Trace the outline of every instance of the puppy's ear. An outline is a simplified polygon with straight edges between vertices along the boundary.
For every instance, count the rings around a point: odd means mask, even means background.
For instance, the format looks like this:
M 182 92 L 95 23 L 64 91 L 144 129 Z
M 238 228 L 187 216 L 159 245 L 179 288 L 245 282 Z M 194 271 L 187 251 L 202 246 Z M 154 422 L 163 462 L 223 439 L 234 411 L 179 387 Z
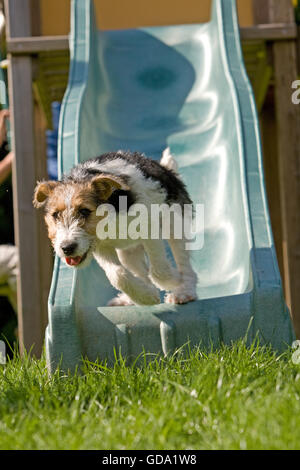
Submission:
M 91 182 L 92 188 L 98 193 L 100 198 L 105 201 L 109 198 L 114 191 L 119 189 L 126 190 L 130 189 L 128 185 L 120 177 L 113 175 L 108 175 L 100 175 L 94 178 Z
M 43 181 L 38 183 L 35 189 L 34 193 L 33 204 L 35 208 L 39 208 L 43 206 L 46 202 L 47 199 L 58 183 L 57 181 Z

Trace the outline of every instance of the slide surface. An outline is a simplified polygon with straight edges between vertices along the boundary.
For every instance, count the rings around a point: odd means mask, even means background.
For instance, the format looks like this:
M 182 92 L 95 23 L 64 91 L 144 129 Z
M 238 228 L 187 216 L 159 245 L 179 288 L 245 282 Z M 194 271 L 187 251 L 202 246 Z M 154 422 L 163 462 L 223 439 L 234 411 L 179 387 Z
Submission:
M 193 266 L 198 275 L 198 301 L 181 306 L 162 304 L 152 307 L 106 307 L 107 301 L 116 294 L 95 261 L 86 269 L 75 271 L 56 258 L 49 301 L 49 323 L 46 334 L 46 347 L 50 369 L 54 369 L 62 356 L 62 367 L 73 369 L 83 356 L 114 361 L 114 350 L 132 359 L 142 351 L 166 354 L 187 343 L 218 346 L 221 342 L 228 343 L 246 335 L 250 342 L 258 332 L 261 341 L 281 350 L 292 342 L 294 335 L 288 310 L 285 304 L 272 236 L 264 186 L 259 128 L 253 93 L 244 67 L 240 44 L 235 0 L 213 0 L 210 23 L 110 31 L 98 31 L 94 22 L 93 1 L 77 0 L 73 2 L 70 42 L 71 63 L 68 86 L 61 109 L 59 137 L 59 167 L 60 175 L 81 161 L 108 151 L 127 150 L 138 151 L 158 160 L 163 150 L 169 147 L 177 162 L 180 173 L 195 204 L 202 204 L 204 208 L 204 243 L 201 249 L 192 251 Z

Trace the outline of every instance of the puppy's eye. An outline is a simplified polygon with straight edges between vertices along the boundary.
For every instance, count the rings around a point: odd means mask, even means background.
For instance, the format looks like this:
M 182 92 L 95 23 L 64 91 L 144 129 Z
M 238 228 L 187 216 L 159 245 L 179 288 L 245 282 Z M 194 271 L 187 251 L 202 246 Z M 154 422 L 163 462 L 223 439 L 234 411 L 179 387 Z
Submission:
M 85 218 L 86 218 L 90 215 L 91 211 L 90 209 L 86 208 L 82 208 L 78 210 L 79 214 Z
M 59 213 L 57 210 L 56 212 L 53 212 L 52 215 L 53 219 L 54 217 L 54 220 L 57 220 Z

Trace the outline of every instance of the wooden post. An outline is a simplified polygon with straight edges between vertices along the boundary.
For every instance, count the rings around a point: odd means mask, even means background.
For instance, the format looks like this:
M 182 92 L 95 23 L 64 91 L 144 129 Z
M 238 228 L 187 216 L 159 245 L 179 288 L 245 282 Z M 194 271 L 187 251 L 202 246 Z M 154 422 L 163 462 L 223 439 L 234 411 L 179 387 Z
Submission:
M 45 147 L 41 138 L 41 132 L 35 132 L 40 123 L 35 119 L 37 113 L 35 106 L 32 86 L 33 78 L 33 59 L 29 56 L 15 56 L 8 54 L 9 66 L 8 70 L 12 136 L 12 146 L 15 156 L 13 167 L 14 221 L 15 227 L 15 238 L 19 253 L 18 306 L 18 323 L 20 347 L 21 351 L 30 350 L 38 357 L 41 353 L 44 337 L 44 332 L 47 321 L 47 305 L 45 293 L 48 289 L 50 277 L 50 251 L 41 216 L 32 206 L 33 193 L 36 181 L 46 177 L 46 168 Z M 5 8 L 7 23 L 7 37 L 31 36 L 31 17 L 30 0 L 5 0 Z
M 278 151 L 277 141 L 273 137 L 277 135 L 277 124 L 274 116 L 276 115 L 274 99 L 274 92 L 273 87 L 269 87 L 264 103 L 260 113 L 260 123 L 262 139 L 264 169 L 265 175 L 265 181 L 267 193 L 269 210 L 271 219 L 273 236 L 276 250 L 279 267 L 285 288 L 285 280 L 286 276 L 284 268 L 283 252 L 282 245 L 283 240 L 282 233 L 281 206 L 279 187 Z
M 293 91 L 291 87 L 293 81 L 297 79 L 297 63 L 296 40 L 274 41 L 272 46 L 275 83 L 275 100 L 277 127 L 278 164 L 279 180 L 283 242 L 283 254 L 286 300 L 291 309 L 296 335 L 300 339 L 300 213 L 299 209 L 300 193 L 300 106 L 292 103 L 291 96 Z M 257 22 L 264 23 L 294 23 L 294 14 L 291 0 L 254 0 L 254 17 Z

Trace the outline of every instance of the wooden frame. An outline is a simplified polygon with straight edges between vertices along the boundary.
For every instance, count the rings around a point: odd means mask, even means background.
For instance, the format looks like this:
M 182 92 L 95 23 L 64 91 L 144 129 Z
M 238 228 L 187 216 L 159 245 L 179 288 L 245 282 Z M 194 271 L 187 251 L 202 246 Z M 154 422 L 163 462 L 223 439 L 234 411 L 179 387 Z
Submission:
M 281 245 L 283 264 L 284 281 L 286 300 L 291 310 L 297 337 L 300 338 L 300 213 L 299 209 L 300 189 L 300 107 L 292 103 L 291 96 L 293 91 L 291 87 L 293 81 L 297 79 L 298 74 L 297 61 L 296 38 L 286 38 L 281 41 L 272 42 L 272 51 L 274 74 L 274 102 L 276 113 L 276 139 L 274 153 L 265 152 L 265 159 L 273 159 L 272 165 L 275 171 L 272 184 L 275 188 L 277 182 L 279 196 L 277 200 L 277 207 L 274 207 L 274 201 L 270 200 L 270 204 L 273 204 L 273 211 L 280 214 L 282 236 Z M 255 22 L 260 23 L 272 23 L 281 21 L 295 28 L 294 12 L 291 0 L 253 0 Z M 276 168 L 274 168 L 274 159 L 276 163 Z M 274 232 L 277 226 L 273 225 Z
M 44 130 L 40 111 L 34 102 L 32 83 L 38 62 L 38 54 L 43 51 L 60 51 L 68 49 L 68 36 L 60 36 L 50 37 L 40 36 L 38 12 L 39 0 L 5 0 L 7 23 L 7 46 L 9 62 L 9 91 L 13 137 L 12 144 L 15 155 L 13 174 L 15 236 L 20 258 L 20 276 L 18 282 L 18 318 L 20 346 L 29 350 L 34 344 L 34 351 L 38 356 L 42 349 L 45 328 L 47 321 L 47 300 L 50 282 L 52 258 L 41 215 L 32 208 L 32 194 L 36 181 L 46 176 L 46 168 Z M 255 20 L 257 24 L 240 30 L 242 40 L 263 40 L 269 43 L 270 51 L 275 74 L 275 96 L 274 105 L 276 109 L 277 122 L 272 121 L 273 107 L 268 108 L 262 131 L 269 136 L 267 140 L 275 145 L 270 154 L 270 147 L 264 150 L 267 185 L 269 189 L 270 209 L 276 244 L 279 249 L 278 259 L 283 271 L 286 297 L 287 302 L 292 311 L 297 336 L 300 337 L 300 214 L 298 206 L 300 199 L 299 148 L 300 136 L 300 108 L 291 103 L 291 84 L 297 77 L 297 60 L 296 51 L 297 29 L 294 21 L 291 0 L 253 0 Z M 273 137 L 276 130 L 276 139 Z
M 44 51 L 49 51 L 68 50 L 69 44 L 68 36 L 38 36 L 34 37 L 22 37 L 10 38 L 7 41 L 7 51 L 12 54 L 17 54 L 28 55 L 33 54 Z
M 14 37 L 7 38 L 7 51 L 12 54 L 29 55 L 44 51 L 55 51 L 68 49 L 69 45 L 68 36 L 65 35 L 61 36 L 48 36 Z M 257 39 L 269 41 L 278 40 L 295 39 L 297 36 L 297 29 L 295 24 L 287 23 L 276 23 L 272 24 L 263 24 L 250 27 L 246 27 L 240 28 L 241 40 L 250 40 Z
M 41 354 L 44 338 L 44 330 L 47 323 L 47 299 L 51 273 L 51 257 L 49 245 L 40 215 L 32 206 L 33 191 L 37 180 L 46 177 L 45 142 L 40 127 L 40 119 L 36 119 L 38 111 L 35 105 L 32 87 L 34 75 L 34 59 L 30 56 L 16 56 L 8 53 L 9 65 L 8 71 L 12 137 L 12 149 L 15 156 L 13 166 L 13 187 L 15 238 L 19 253 L 18 304 L 18 324 L 20 347 L 21 351 L 30 350 L 37 356 Z M 30 0 L 6 0 L 7 38 L 31 36 L 32 9 Z
M 255 26 L 247 27 L 240 28 L 240 34 L 242 40 L 254 40 L 277 41 L 291 39 L 295 39 L 297 36 L 297 29 L 295 24 L 287 23 L 274 23 L 272 24 L 260 24 Z

